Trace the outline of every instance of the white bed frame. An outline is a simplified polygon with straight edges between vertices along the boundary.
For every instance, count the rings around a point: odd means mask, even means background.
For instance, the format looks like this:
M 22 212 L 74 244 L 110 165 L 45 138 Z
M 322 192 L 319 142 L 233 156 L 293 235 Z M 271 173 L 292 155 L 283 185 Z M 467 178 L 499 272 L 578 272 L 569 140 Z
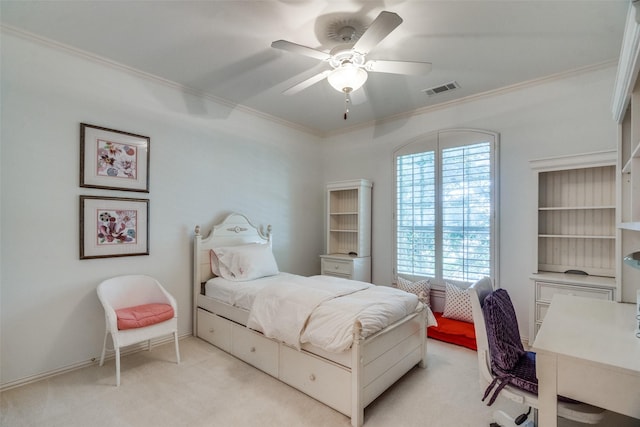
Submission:
M 320 401 L 351 418 L 351 425 L 358 427 L 364 424 L 364 408 L 417 364 L 424 369 L 426 365 L 426 308 L 406 317 L 375 334 L 366 338 L 361 337 L 361 329 L 358 321 L 354 326 L 354 341 L 351 349 L 341 354 L 334 354 L 306 345 L 299 351 L 245 327 L 248 312 L 213 299 L 204 295 L 203 284 L 213 276 L 210 269 L 210 248 L 258 242 L 271 244 L 271 225 L 265 234 L 251 223 L 243 214 L 231 213 L 205 237 L 201 235 L 199 226 L 195 227 L 194 250 L 194 278 L 193 283 L 194 309 L 193 318 L 195 335 Z

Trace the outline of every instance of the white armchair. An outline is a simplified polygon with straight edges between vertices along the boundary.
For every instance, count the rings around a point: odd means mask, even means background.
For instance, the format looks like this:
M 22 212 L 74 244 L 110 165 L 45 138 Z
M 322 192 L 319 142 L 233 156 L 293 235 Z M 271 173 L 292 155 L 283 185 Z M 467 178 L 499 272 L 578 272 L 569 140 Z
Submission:
M 180 364 L 180 358 L 177 331 L 177 305 L 175 300 L 161 285 L 156 279 L 143 275 L 126 275 L 108 279 L 99 284 L 97 288 L 98 297 L 103 306 L 105 313 L 106 328 L 99 366 L 103 365 L 106 351 L 107 337 L 111 333 L 115 353 L 116 371 L 116 386 L 120 386 L 120 348 L 142 342 L 147 341 L 147 349 L 151 350 L 151 339 L 171 334 L 175 337 L 176 362 Z

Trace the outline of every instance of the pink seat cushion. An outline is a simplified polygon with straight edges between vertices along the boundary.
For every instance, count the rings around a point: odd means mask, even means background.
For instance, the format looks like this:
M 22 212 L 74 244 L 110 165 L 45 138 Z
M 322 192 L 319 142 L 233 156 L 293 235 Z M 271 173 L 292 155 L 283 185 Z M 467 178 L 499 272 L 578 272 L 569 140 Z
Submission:
M 171 305 L 165 304 L 154 303 L 152 304 L 146 304 L 132 307 L 128 307 L 116 310 L 117 320 L 117 325 L 119 330 L 133 329 L 148 326 L 168 320 L 174 317 L 174 311 Z

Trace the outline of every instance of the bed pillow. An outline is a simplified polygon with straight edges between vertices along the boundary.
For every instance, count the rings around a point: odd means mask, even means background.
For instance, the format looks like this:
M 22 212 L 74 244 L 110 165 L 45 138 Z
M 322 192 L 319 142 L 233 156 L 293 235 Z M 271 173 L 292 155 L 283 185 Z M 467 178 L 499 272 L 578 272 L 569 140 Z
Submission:
M 446 282 L 445 295 L 445 304 L 443 312 L 443 317 L 462 321 L 466 322 L 473 323 L 472 311 L 470 295 L 468 289 L 462 289 L 450 283 Z
M 413 282 L 399 276 L 397 278 L 397 288 L 407 292 L 412 293 L 418 296 L 419 301 L 431 308 L 430 297 L 430 291 L 431 287 L 429 279 Z
M 213 250 L 219 261 L 218 265 L 221 277 L 233 281 L 247 281 L 274 275 L 279 273 L 278 267 L 272 252 L 271 247 L 267 244 L 261 244 L 257 243 L 244 245 L 215 248 Z
M 219 265 L 219 261 L 217 256 L 214 250 L 210 250 L 210 266 L 212 274 L 216 276 L 221 276 Z

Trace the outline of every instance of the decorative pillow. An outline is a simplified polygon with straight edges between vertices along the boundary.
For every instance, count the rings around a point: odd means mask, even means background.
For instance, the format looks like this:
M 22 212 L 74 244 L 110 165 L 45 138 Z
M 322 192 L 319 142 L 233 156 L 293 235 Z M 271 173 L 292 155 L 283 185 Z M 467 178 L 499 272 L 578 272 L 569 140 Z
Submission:
M 430 291 L 431 287 L 430 282 L 428 279 L 413 282 L 399 276 L 397 278 L 397 288 L 407 292 L 412 293 L 418 296 L 419 301 L 431 308 L 430 297 Z
M 261 244 L 258 243 L 245 245 L 215 248 L 213 250 L 219 261 L 218 266 L 222 277 L 228 280 L 235 281 L 247 281 L 274 275 L 279 273 L 278 267 L 272 252 L 271 247 L 267 244 Z
M 214 250 L 210 250 L 210 266 L 212 274 L 216 276 L 221 276 L 219 265 L 219 261 L 217 256 Z
M 443 312 L 443 317 L 473 323 L 472 309 L 470 295 L 469 291 L 466 289 L 462 289 L 450 283 L 446 282 L 445 295 L 445 304 Z

